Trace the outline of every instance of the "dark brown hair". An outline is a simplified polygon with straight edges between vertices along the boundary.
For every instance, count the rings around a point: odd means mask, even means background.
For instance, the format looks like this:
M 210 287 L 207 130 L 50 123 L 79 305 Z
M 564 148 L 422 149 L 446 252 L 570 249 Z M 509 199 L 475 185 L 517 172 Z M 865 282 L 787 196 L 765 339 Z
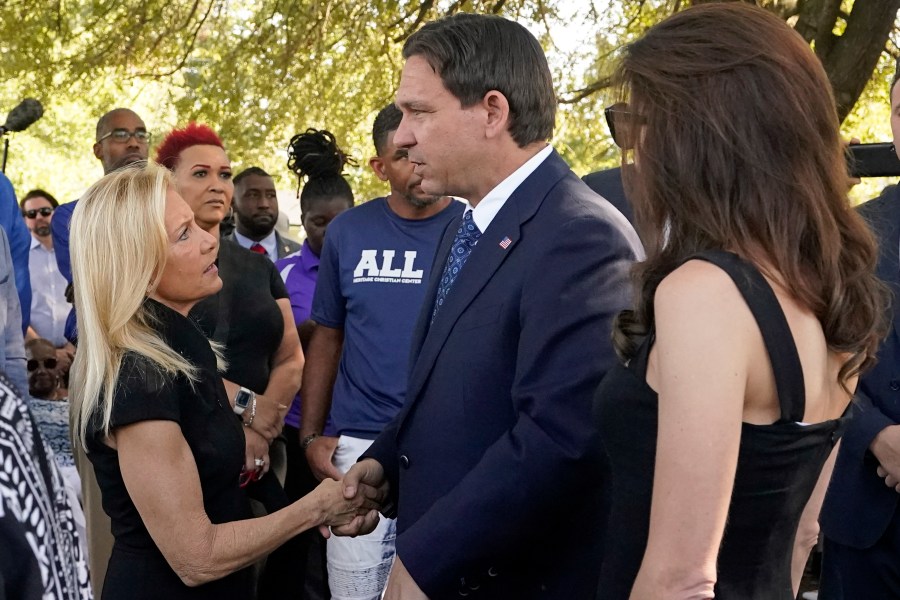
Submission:
M 660 281 L 692 255 L 708 249 L 728 249 L 755 263 L 819 318 L 830 350 L 852 355 L 838 375 L 842 385 L 873 362 L 876 346 L 886 327 L 887 292 L 874 275 L 878 247 L 870 231 L 847 201 L 849 183 L 831 88 L 822 67 L 807 44 L 788 25 L 763 10 L 743 3 L 699 5 L 666 19 L 626 49 L 618 74 L 624 95 L 629 97 L 636 132 L 635 167 L 625 181 L 647 249 L 648 260 L 636 268 L 638 287 L 636 310 L 619 318 L 615 339 L 618 351 L 629 357 L 653 320 L 653 298 Z
M 20 206 L 24 211 L 25 204 L 29 199 L 41 197 L 46 198 L 53 208 L 57 208 L 59 205 L 58 201 L 49 193 L 42 189 L 35 189 L 28 192 L 20 201 Z
M 509 103 L 510 117 L 509 132 L 519 147 L 550 139 L 554 128 L 557 103 L 549 67 L 544 53 L 537 39 L 521 24 L 496 15 L 458 13 L 428 23 L 408 38 L 403 47 L 403 57 L 422 56 L 441 78 L 444 85 L 460 102 L 463 107 L 468 107 L 482 100 L 487 92 L 494 90 L 501 92 Z

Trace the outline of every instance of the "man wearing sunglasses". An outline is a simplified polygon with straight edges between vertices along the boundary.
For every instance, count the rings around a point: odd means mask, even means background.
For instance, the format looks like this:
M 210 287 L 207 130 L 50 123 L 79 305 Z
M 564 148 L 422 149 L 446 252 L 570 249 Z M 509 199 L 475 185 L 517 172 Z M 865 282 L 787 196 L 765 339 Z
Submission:
M 125 108 L 116 108 L 102 115 L 97 123 L 93 153 L 101 163 L 104 175 L 129 164 L 147 159 L 151 137 L 142 119 L 132 110 Z M 92 467 L 80 445 L 73 448 L 75 462 L 82 480 L 82 498 L 87 524 L 87 541 L 89 549 L 89 564 L 94 595 L 97 599 L 102 596 L 102 587 L 113 542 L 109 519 L 102 508 L 100 492 Z M 60 205 L 54 212 L 54 217 L 51 222 L 51 231 L 59 271 L 66 278 L 70 289 L 72 281 L 69 250 L 69 226 L 77 201 Z M 77 335 L 74 309 L 69 315 L 66 326 L 66 338 L 76 344 Z
M 31 233 L 31 243 L 29 255 L 29 269 L 32 291 L 31 316 L 25 336 L 26 340 L 41 338 L 48 340 L 57 349 L 56 358 L 62 371 L 67 373 L 74 354 L 74 346 L 65 338 L 64 331 L 67 317 L 70 310 L 65 293 L 67 282 L 58 269 L 50 228 L 52 216 L 59 205 L 56 199 L 44 190 L 36 189 L 27 193 L 19 203 L 26 225 Z

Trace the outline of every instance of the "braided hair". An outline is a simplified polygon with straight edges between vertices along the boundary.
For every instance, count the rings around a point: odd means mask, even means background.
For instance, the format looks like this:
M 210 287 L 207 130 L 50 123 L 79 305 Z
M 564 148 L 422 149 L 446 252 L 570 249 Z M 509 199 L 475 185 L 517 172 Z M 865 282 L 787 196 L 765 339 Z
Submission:
M 356 166 L 356 162 L 340 149 L 333 134 L 328 131 L 309 128 L 303 133 L 295 135 L 289 142 L 287 167 L 298 175 L 300 182 L 307 178 L 299 194 L 302 213 L 306 212 L 314 202 L 337 198 L 345 198 L 352 207 L 354 200 L 352 189 L 342 174 L 345 165 Z

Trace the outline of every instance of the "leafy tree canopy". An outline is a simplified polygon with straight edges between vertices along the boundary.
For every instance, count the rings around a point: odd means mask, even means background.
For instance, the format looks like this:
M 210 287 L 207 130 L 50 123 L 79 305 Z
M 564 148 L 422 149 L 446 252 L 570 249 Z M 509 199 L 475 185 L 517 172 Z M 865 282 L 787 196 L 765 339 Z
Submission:
M 158 139 L 173 127 L 194 120 L 209 123 L 223 136 L 236 170 L 256 164 L 273 173 L 280 188 L 294 189 L 297 179 L 285 168 L 285 146 L 292 135 L 309 127 L 329 128 L 362 166 L 347 171 L 359 199 L 384 193 L 384 186 L 369 173 L 364 161 L 372 154 L 371 123 L 377 110 L 392 99 L 400 75 L 402 42 L 425 21 L 462 10 L 501 14 L 526 24 L 540 39 L 548 53 L 562 103 L 554 143 L 579 173 L 614 164 L 618 159 L 601 114 L 611 95 L 609 84 L 618 49 L 664 17 L 691 4 L 681 0 L 620 0 L 613 2 L 566 0 L 78 0 L 49 2 L 11 0 L 0 26 L 0 110 L 9 110 L 23 97 L 32 96 L 44 102 L 45 116 L 25 132 L 11 135 L 7 172 L 20 193 L 39 186 L 65 200 L 73 199 L 103 172 L 91 152 L 96 119 L 108 109 L 119 106 L 135 108 Z M 846 131 L 870 142 L 888 139 L 887 85 L 898 53 L 894 31 L 899 0 L 762 0 L 757 3 L 785 19 L 810 42 L 832 79 Z

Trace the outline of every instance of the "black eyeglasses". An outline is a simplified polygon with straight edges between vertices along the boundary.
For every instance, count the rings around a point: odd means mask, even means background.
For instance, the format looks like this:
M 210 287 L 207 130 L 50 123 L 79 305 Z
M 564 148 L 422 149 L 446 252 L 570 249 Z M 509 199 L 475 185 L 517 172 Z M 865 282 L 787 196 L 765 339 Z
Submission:
M 45 217 L 49 216 L 53 213 L 54 209 L 51 207 L 43 207 L 39 209 L 22 210 L 23 216 L 30 219 L 34 219 L 39 214 Z
M 151 133 L 144 130 L 129 131 L 128 129 L 115 129 L 97 139 L 98 143 L 108 138 L 112 138 L 112 140 L 118 143 L 126 143 L 132 136 L 139 143 L 149 144 L 151 139 Z
M 43 360 L 33 359 L 29 359 L 26 366 L 28 371 L 32 371 L 37 370 L 39 366 L 43 366 L 48 369 L 55 369 L 57 365 L 57 359 L 53 358 L 48 358 Z
M 614 142 L 622 149 L 627 150 L 634 147 L 634 139 L 633 130 L 635 125 L 642 125 L 646 124 L 646 118 L 630 110 L 628 104 L 624 102 L 620 102 L 607 107 L 604 112 L 607 124 Z

